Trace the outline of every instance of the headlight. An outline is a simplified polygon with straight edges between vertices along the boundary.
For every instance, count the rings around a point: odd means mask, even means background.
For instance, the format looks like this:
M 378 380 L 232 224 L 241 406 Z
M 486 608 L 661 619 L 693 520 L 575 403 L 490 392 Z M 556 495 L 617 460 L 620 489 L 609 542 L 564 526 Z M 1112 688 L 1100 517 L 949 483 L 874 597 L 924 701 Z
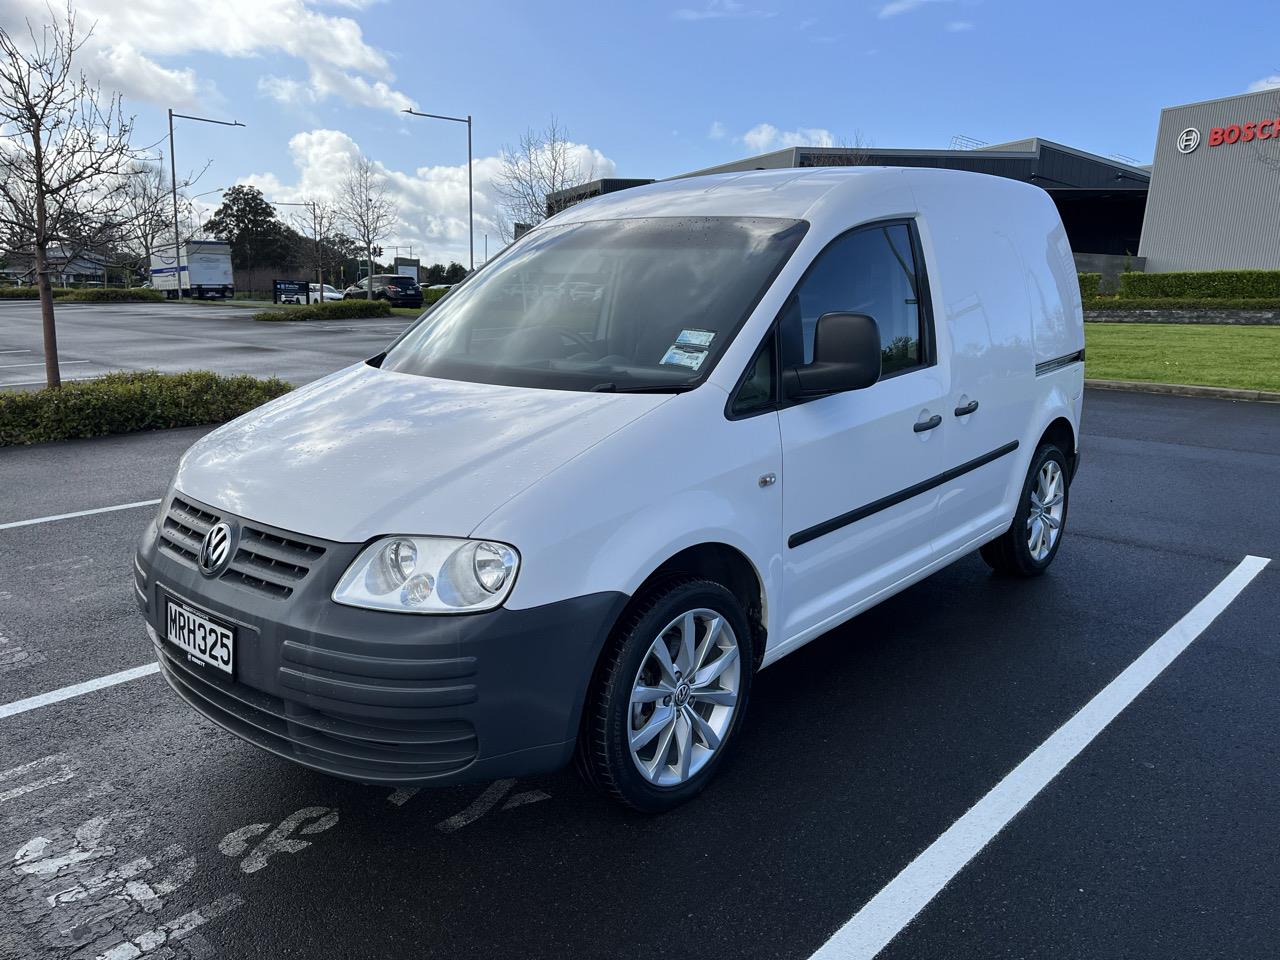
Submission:
M 417 613 L 457 613 L 487 610 L 501 605 L 512 588 L 519 565 L 519 555 L 513 547 L 496 542 L 432 537 L 395 536 L 382 538 L 364 549 L 343 575 L 332 595 L 334 602 L 365 608 Z

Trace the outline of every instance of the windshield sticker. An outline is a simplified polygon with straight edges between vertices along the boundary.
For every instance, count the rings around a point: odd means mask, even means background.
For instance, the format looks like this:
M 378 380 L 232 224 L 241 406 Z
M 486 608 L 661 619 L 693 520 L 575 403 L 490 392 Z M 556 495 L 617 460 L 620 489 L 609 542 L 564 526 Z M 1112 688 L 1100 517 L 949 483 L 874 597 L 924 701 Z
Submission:
M 672 365 L 685 367 L 694 371 L 698 370 L 708 355 L 707 349 L 700 347 L 692 347 L 680 345 L 673 345 L 666 353 L 660 362 L 663 365 Z
M 698 329 L 683 329 L 674 342 L 679 345 L 691 345 L 708 348 L 717 334 L 713 331 Z

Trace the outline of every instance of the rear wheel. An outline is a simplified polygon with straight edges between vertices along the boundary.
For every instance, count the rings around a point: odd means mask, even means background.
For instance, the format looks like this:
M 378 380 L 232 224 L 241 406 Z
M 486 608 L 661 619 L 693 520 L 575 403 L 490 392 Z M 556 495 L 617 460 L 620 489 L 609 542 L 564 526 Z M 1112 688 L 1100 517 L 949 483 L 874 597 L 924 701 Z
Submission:
M 1037 576 L 1043 573 L 1052 562 L 1060 546 L 1066 523 L 1069 494 L 1067 461 L 1064 452 L 1054 444 L 1046 443 L 1040 446 L 1033 458 L 1012 525 L 1007 532 L 980 549 L 981 557 L 997 572 L 1027 577 Z
M 754 665 L 751 630 L 741 604 L 725 587 L 712 581 L 688 579 L 667 582 L 646 595 L 618 626 L 589 696 L 578 751 L 578 767 L 591 785 L 634 809 L 654 813 L 671 809 L 698 794 L 712 778 L 744 716 Z

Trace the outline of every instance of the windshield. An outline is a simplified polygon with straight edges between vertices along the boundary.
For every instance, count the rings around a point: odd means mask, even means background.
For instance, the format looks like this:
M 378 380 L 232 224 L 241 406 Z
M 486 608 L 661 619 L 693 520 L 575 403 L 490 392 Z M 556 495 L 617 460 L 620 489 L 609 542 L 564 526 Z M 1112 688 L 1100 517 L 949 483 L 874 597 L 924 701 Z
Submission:
M 700 217 L 631 219 L 548 225 L 534 231 L 454 291 L 391 347 L 381 365 L 382 369 L 447 379 L 568 390 L 681 390 L 697 385 L 712 368 L 808 228 L 803 221 L 763 218 Z

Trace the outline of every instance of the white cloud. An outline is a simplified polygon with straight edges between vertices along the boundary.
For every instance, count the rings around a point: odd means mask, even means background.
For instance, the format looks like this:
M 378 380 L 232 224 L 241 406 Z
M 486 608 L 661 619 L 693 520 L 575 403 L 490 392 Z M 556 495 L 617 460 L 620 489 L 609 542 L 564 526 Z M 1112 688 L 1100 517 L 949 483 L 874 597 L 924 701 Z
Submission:
M 1274 74 L 1255 81 L 1249 85 L 1247 92 L 1259 92 L 1265 90 L 1280 88 L 1280 74 Z
M 356 20 L 320 11 L 312 0 L 222 0 L 200 3 L 179 3 L 174 0 L 76 0 L 76 12 L 81 35 L 94 30 L 85 47 L 87 66 L 95 78 L 131 97 L 165 105 L 194 104 L 203 85 L 193 70 L 164 67 L 163 58 L 189 58 L 196 53 L 246 59 L 261 58 L 275 66 L 288 57 L 306 66 L 308 97 L 315 102 L 332 96 L 356 104 L 397 111 L 413 101 L 392 86 L 394 78 L 385 52 L 367 43 Z M 49 20 L 45 0 L 8 0 L 0 5 L 0 25 L 25 33 L 24 17 L 37 24 Z M 273 95 L 302 96 L 303 80 L 277 76 L 263 77 L 263 89 Z M 367 5 L 367 0 L 338 0 L 341 6 L 358 10 Z
M 710 126 L 707 135 L 709 139 L 717 140 L 721 140 L 726 137 L 728 132 L 726 127 L 721 121 L 714 121 Z
M 398 220 L 394 233 L 383 245 L 413 246 L 413 255 L 426 263 L 456 261 L 467 264 L 467 168 L 465 164 L 421 167 L 413 170 L 396 170 L 376 161 L 377 168 L 397 208 Z M 270 200 L 282 201 L 335 197 L 353 159 L 361 155 L 360 146 L 345 132 L 331 129 L 317 129 L 293 135 L 288 145 L 295 172 L 294 181 L 287 183 L 273 172 L 254 173 L 239 180 L 259 187 Z M 477 261 L 483 257 L 483 235 L 488 232 L 490 254 L 500 249 L 497 196 L 492 184 L 502 165 L 497 156 L 475 158 L 473 169 L 475 197 L 475 236 Z M 615 174 L 615 163 L 600 152 L 582 143 L 570 146 L 571 159 L 595 177 L 607 177 Z
M 835 145 L 835 138 L 829 130 L 822 128 L 799 128 L 789 131 L 781 131 L 770 123 L 760 123 L 742 135 L 741 142 L 754 153 L 761 153 L 776 149 L 793 146 L 810 146 L 829 147 Z
M 200 85 L 192 69 L 168 69 L 142 55 L 128 41 L 115 44 L 97 46 L 87 50 L 90 60 L 85 72 L 93 74 L 106 90 L 119 93 L 128 99 L 148 100 L 159 91 L 164 91 L 167 105 L 183 109 L 194 108 L 199 102 Z
M 685 8 L 677 9 L 672 15 L 674 19 L 685 21 L 696 21 L 720 19 L 758 19 L 775 17 L 777 13 L 748 7 L 739 0 L 709 0 L 702 9 Z
M 951 21 L 946 24 L 945 30 L 949 32 L 967 32 L 974 30 L 974 23 L 967 21 Z
M 892 0 L 880 8 L 878 15 L 879 19 L 886 19 L 916 10 L 929 3 L 953 2 L 951 0 Z

